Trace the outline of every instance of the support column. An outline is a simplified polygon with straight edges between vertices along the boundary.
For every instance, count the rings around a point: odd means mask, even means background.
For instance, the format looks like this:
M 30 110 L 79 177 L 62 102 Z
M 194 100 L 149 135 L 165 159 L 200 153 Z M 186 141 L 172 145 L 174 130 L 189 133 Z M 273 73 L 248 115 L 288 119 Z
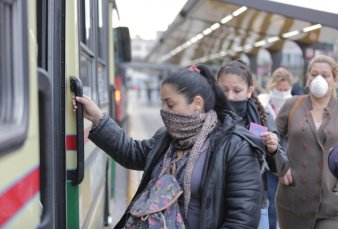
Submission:
M 271 56 L 272 61 L 271 72 L 272 75 L 272 72 L 276 69 L 281 66 L 282 58 L 282 52 L 280 51 L 276 51 L 268 50 Z
M 250 61 L 250 69 L 252 73 L 256 75 L 257 73 L 257 55 L 255 55 L 247 54 L 248 57 Z
M 305 44 L 301 43 L 297 43 L 300 48 L 301 48 L 302 52 L 303 60 L 304 60 L 303 71 L 303 82 L 302 82 L 304 86 L 306 85 L 307 77 L 307 69 L 310 61 L 314 56 L 315 51 L 313 47 L 310 45 Z

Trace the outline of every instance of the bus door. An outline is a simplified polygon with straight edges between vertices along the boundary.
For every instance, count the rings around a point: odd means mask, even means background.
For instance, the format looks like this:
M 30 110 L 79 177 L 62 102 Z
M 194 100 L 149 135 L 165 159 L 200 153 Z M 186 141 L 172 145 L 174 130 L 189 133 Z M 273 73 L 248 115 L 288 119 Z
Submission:
M 65 0 L 60 1 L 52 0 L 36 0 L 35 5 L 30 1 L 31 8 L 35 7 L 36 20 L 35 21 L 36 28 L 37 50 L 36 48 L 37 58 L 38 106 L 39 139 L 40 153 L 40 191 L 42 208 L 41 217 L 39 228 L 43 229 L 58 228 L 66 228 L 66 203 L 65 182 L 66 178 L 65 171 L 65 111 L 65 101 L 64 97 L 65 89 L 65 74 L 64 76 L 65 62 L 64 46 L 65 34 L 64 18 L 65 10 Z
M 36 41 L 34 37 L 35 31 L 35 17 L 34 12 L 35 4 L 31 5 L 26 1 L 8 1 L 0 0 L 0 95 L 0 172 L 1 176 L 0 181 L 0 228 L 35 228 L 39 225 L 42 206 L 40 199 L 39 176 L 40 172 L 39 157 L 39 136 L 38 113 L 38 88 L 36 62 Z
M 105 0 L 66 0 L 66 15 L 65 60 L 67 64 L 65 71 L 66 84 L 65 93 L 65 146 L 67 181 L 66 180 L 67 224 L 67 228 L 102 228 L 108 224 L 108 211 L 109 195 L 107 192 L 109 183 L 110 167 L 110 158 L 90 141 L 88 139 L 91 123 L 83 118 L 83 111 L 80 104 L 76 113 L 73 112 L 71 102 L 73 95 L 83 96 L 84 95 L 89 97 L 96 102 L 102 111 L 108 112 L 109 93 L 108 80 L 109 69 L 108 60 L 110 45 L 108 41 L 108 24 L 112 7 L 112 2 Z

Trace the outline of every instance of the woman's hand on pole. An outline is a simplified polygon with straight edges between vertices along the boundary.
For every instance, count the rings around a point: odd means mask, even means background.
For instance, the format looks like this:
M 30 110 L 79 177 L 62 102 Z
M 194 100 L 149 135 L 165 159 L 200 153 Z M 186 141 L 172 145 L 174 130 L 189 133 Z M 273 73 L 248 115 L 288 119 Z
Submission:
M 76 111 L 77 108 L 76 101 L 82 104 L 83 104 L 84 112 L 84 117 L 90 121 L 95 125 L 96 124 L 102 119 L 103 115 L 103 113 L 98 107 L 95 103 L 95 102 L 90 99 L 89 97 L 85 96 L 81 97 L 77 97 L 73 96 L 72 103 L 73 107 L 73 111 Z

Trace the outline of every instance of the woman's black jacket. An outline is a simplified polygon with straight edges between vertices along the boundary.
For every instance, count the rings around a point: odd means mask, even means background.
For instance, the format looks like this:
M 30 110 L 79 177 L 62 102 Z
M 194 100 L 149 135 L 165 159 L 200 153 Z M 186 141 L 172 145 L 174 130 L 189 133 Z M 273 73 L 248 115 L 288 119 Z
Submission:
M 210 144 L 202 178 L 200 190 L 201 194 L 201 207 L 200 228 L 206 229 L 227 228 L 244 229 L 257 228 L 259 222 L 262 196 L 261 187 L 262 187 L 260 170 L 259 157 L 260 149 L 264 148 L 262 141 L 255 137 L 245 128 L 235 124 L 236 122 L 231 116 L 226 115 L 224 122 L 216 127 L 210 136 Z M 148 140 L 137 141 L 127 136 L 125 132 L 111 119 L 105 115 L 101 121 L 94 129 L 90 131 L 89 137 L 96 145 L 102 149 L 120 164 L 129 169 L 144 171 L 142 179 L 138 189 L 135 195 L 136 196 L 145 188 L 150 179 L 152 170 L 155 166 L 163 157 L 171 142 L 171 138 L 164 127 L 158 130 L 152 138 Z M 128 216 L 128 208 L 122 218 L 115 228 L 122 228 Z

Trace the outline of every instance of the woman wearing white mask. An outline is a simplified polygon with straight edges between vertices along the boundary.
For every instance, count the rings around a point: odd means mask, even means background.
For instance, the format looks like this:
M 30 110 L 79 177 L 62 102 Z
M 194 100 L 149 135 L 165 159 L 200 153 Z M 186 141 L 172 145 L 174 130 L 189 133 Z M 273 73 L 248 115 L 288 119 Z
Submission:
M 288 136 L 288 156 L 290 163 L 290 168 L 286 174 L 281 180 L 281 184 L 278 188 L 276 199 L 276 203 L 280 228 L 302 228 L 329 229 L 338 228 L 338 187 L 337 180 L 330 172 L 328 168 L 328 159 L 329 150 L 338 143 L 338 100 L 334 97 L 337 79 L 337 66 L 334 60 L 330 57 L 323 55 L 319 55 L 312 59 L 308 67 L 307 80 L 307 85 L 310 90 L 310 95 L 303 96 L 303 100 L 299 100 L 298 96 L 288 99 L 284 104 L 278 114 L 276 120 L 277 127 L 281 137 Z M 292 108 L 297 101 L 297 109 Z M 294 110 L 291 116 L 289 110 Z
M 267 88 L 270 93 L 269 94 L 269 103 L 267 107 L 268 110 L 274 118 L 275 119 L 280 109 L 284 103 L 286 99 L 290 98 L 292 97 L 291 93 L 293 80 L 293 76 L 291 72 L 289 72 L 286 68 L 280 67 L 273 72 L 272 77 L 268 83 Z

